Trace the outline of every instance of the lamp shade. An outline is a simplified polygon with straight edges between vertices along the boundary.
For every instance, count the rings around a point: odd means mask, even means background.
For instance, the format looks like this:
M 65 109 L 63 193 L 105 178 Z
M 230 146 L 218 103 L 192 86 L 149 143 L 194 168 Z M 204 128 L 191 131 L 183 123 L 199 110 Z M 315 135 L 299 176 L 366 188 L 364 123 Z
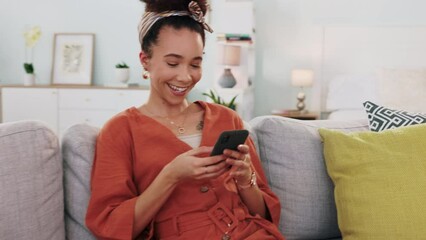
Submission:
M 291 77 L 292 85 L 296 87 L 311 87 L 313 83 L 313 72 L 312 70 L 304 69 L 293 69 L 291 73 Z
M 228 45 L 221 45 L 222 47 L 222 56 L 217 60 L 219 60 L 219 64 L 231 66 L 238 66 L 240 63 L 240 58 L 241 48 L 240 46 Z

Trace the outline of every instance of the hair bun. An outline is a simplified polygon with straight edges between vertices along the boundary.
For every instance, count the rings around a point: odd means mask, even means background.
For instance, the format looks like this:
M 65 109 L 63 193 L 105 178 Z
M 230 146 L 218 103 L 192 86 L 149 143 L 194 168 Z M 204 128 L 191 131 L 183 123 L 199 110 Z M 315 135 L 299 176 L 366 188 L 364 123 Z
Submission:
M 191 1 L 197 2 L 201 9 L 204 15 L 205 15 L 208 8 L 207 0 L 140 0 L 140 1 L 145 3 L 146 4 L 145 11 L 148 12 L 160 12 L 176 10 L 177 11 L 188 10 L 188 6 Z

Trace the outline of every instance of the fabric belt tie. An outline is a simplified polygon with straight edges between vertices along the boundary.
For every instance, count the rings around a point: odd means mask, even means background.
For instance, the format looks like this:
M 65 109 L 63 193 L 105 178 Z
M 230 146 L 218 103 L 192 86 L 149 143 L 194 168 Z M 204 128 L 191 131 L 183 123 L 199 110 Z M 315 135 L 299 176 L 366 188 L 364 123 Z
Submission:
M 155 236 L 160 238 L 164 238 L 176 235 L 179 236 L 184 232 L 192 230 L 214 224 L 224 233 L 228 233 L 235 229 L 239 221 L 245 219 L 245 214 L 243 209 L 238 208 L 234 210 L 235 214 L 220 202 L 219 202 L 208 210 L 203 212 L 195 212 L 187 213 L 179 215 L 163 220 L 156 222 L 154 226 Z

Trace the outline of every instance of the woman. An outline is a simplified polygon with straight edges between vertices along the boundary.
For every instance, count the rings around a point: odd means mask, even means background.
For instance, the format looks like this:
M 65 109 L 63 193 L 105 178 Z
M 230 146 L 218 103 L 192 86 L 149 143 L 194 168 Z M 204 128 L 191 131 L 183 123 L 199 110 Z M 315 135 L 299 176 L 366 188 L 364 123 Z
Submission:
M 133 107 L 113 117 L 103 128 L 98 136 L 95 159 L 92 172 L 92 193 L 86 217 L 86 224 L 96 236 L 101 239 L 283 239 L 277 228 L 280 207 L 277 198 L 268 187 L 253 145 L 250 139 L 236 151 L 226 150 L 219 156 L 210 156 L 212 147 L 220 133 L 225 130 L 242 129 L 243 123 L 236 113 L 222 106 L 201 102 L 190 103 L 185 99 L 189 92 L 201 78 L 202 72 L 201 68 L 205 39 L 204 30 L 212 31 L 203 18 L 207 8 L 205 1 L 172 1 L 164 0 L 160 1 L 146 0 L 146 10 L 140 25 L 140 39 L 142 47 L 140 60 L 145 70 L 144 79 L 149 74 L 151 81 L 151 89 L 148 101 L 138 108 Z

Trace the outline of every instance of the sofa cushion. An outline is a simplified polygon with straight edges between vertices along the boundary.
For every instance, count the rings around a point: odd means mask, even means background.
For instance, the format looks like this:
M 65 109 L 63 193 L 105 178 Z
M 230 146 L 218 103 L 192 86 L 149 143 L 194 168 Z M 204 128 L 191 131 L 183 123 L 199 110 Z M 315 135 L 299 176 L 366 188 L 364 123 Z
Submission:
M 324 153 L 328 172 L 335 185 L 335 197 L 338 213 L 338 222 L 344 239 L 423 239 L 426 233 L 426 124 L 411 126 L 379 132 L 366 132 L 346 134 L 341 132 L 324 129 L 319 130 L 324 140 Z
M 0 224 L 1 239 L 65 239 L 63 215 L 64 209 L 63 203 L 62 168 L 58 140 L 54 133 L 41 122 L 33 121 L 23 121 L 19 122 L 5 123 L 0 124 Z
M 390 109 L 383 106 L 378 105 L 370 101 L 363 102 L 363 104 L 369 120 L 369 124 L 370 130 L 378 132 L 383 130 L 422 123 L 426 123 L 426 114 L 416 113 L 412 113 L 400 110 Z
M 96 239 L 86 227 L 85 222 L 85 217 L 90 196 L 90 183 L 91 171 L 94 155 L 96 139 L 99 129 L 95 127 L 84 124 L 78 124 L 69 128 L 64 134 L 62 140 L 62 147 L 64 166 L 64 181 L 65 203 L 65 222 L 67 234 L 67 239 L 73 239 L 77 240 L 84 239 Z
M 257 140 L 259 154 L 271 188 L 280 197 L 281 207 L 280 229 L 287 239 L 324 239 L 341 237 L 338 227 L 336 211 L 333 194 L 333 185 L 325 169 L 322 144 L 317 129 L 321 127 L 351 131 L 368 130 L 368 124 L 367 120 L 352 121 L 348 122 L 327 120 L 311 121 L 304 121 L 275 116 L 262 116 L 254 119 L 249 122 Z

